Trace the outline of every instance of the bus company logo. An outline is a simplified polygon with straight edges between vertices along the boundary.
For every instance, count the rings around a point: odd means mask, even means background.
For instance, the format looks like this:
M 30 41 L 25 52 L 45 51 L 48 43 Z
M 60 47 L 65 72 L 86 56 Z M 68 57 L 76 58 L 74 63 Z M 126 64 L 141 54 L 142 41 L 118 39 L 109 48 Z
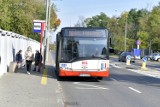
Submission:
M 67 65 L 68 64 L 61 64 L 60 67 L 65 68 Z
M 85 68 L 83 69 L 87 68 L 88 64 L 87 61 L 82 61 L 82 68 Z
M 106 67 L 106 63 L 101 63 L 101 70 L 105 69 Z

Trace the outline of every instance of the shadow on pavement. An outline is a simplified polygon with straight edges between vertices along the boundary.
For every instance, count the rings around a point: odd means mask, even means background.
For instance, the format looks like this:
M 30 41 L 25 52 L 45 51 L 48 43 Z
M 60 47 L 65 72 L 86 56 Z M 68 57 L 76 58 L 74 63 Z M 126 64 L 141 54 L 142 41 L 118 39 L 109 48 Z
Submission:
M 46 65 L 45 68 L 47 68 L 48 72 L 47 70 L 47 78 L 50 78 L 57 79 L 55 73 L 54 66 Z M 33 71 L 34 67 L 34 65 L 32 65 L 31 70 L 31 74 L 29 75 L 33 75 L 42 77 L 43 76 L 43 72 L 44 68 L 42 68 L 40 72 Z M 22 68 L 17 69 L 15 73 L 20 73 L 28 75 L 27 72 L 26 67 L 22 67 Z M 46 76 L 46 75 L 45 74 L 45 76 Z
M 67 82 L 98 82 L 100 81 L 93 77 L 62 77 L 58 80 L 60 81 Z

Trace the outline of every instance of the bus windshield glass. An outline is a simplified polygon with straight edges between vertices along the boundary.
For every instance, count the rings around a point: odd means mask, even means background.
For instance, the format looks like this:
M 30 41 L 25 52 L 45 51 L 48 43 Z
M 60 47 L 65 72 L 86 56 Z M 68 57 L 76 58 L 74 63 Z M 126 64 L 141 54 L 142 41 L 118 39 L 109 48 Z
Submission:
M 61 60 L 62 61 L 69 62 L 75 59 L 97 58 L 106 58 L 107 48 L 107 39 L 105 38 L 93 38 L 87 37 L 89 38 L 72 37 L 65 37 L 62 41 L 62 48 L 61 55 L 62 53 Z

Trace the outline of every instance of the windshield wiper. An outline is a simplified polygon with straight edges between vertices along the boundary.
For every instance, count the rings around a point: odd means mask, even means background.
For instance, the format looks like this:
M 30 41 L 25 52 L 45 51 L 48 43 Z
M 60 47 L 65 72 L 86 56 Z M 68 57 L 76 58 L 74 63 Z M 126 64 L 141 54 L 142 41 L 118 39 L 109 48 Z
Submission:
M 73 58 L 68 62 L 73 62 L 75 60 L 79 59 L 79 57 L 75 57 Z

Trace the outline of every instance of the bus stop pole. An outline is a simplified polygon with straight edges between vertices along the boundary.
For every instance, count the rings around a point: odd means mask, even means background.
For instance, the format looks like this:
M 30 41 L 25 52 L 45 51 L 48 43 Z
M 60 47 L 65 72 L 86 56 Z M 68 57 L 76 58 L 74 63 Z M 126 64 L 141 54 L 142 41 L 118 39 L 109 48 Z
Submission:
M 41 27 L 40 40 L 40 58 L 39 69 L 39 71 L 42 65 L 42 56 L 41 58 L 42 54 L 42 41 L 44 33 L 44 31 L 45 23 L 43 22 L 41 23 Z

